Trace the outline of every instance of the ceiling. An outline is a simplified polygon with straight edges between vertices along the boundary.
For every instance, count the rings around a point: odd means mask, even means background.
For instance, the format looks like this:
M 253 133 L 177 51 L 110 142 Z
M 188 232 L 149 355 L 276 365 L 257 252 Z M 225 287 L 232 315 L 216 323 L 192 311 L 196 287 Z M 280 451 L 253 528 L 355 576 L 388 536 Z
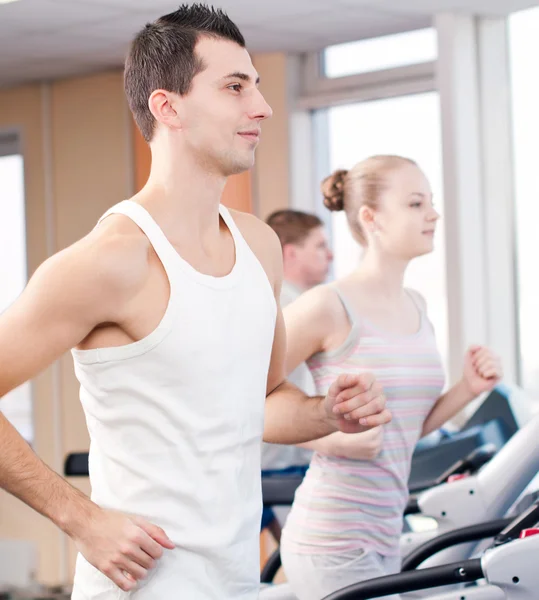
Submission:
M 31 81 L 55 79 L 121 65 L 130 39 L 145 23 L 177 8 L 181 0 L 19 0 L 8 4 L 0 4 L 0 86 L 5 87 Z M 491 15 L 500 15 L 538 5 L 538 0 L 405 0 L 289 0 L 215 0 L 215 5 L 224 8 L 245 34 L 249 49 L 254 52 L 281 51 L 296 52 L 320 49 L 327 45 L 429 26 L 433 14 L 443 11 L 454 11 Z

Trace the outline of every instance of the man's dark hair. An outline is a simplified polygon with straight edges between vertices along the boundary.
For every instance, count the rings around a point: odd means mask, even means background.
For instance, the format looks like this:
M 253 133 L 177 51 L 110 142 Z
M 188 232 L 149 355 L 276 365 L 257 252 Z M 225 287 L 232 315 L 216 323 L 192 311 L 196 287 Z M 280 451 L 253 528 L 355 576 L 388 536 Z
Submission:
M 147 24 L 136 36 L 131 45 L 125 64 L 124 85 L 128 103 L 144 139 L 148 142 L 152 139 L 155 125 L 155 120 L 148 107 L 150 94 L 158 88 L 184 95 L 189 92 L 194 77 L 206 67 L 195 52 L 195 46 L 201 36 L 205 36 L 229 40 L 245 48 L 245 40 L 238 28 L 223 11 L 203 4 L 196 3 L 191 5 L 183 4 L 175 11 Z
M 295 210 L 288 209 L 284 209 L 272 213 L 265 221 L 277 234 L 283 247 L 287 244 L 301 244 L 312 230 L 323 225 L 321 219 L 313 214 Z

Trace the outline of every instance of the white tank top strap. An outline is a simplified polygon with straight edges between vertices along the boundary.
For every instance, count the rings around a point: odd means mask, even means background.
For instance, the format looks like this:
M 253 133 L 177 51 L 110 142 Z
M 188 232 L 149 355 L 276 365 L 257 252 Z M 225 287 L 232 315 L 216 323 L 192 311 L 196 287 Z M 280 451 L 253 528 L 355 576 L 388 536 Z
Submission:
M 243 241 L 243 237 L 240 232 L 228 208 L 221 203 L 219 206 L 219 211 L 220 215 L 227 226 L 231 232 L 234 238 L 234 241 L 237 241 L 239 239 Z
M 434 331 L 432 324 L 428 318 L 427 312 L 424 303 L 420 299 L 419 294 L 413 290 L 408 289 L 404 288 L 405 293 L 409 296 L 419 314 L 419 322 L 418 333 L 424 330 L 425 325 L 426 323 L 433 334 Z
M 98 221 L 98 225 L 107 217 L 112 214 L 123 214 L 132 220 L 143 232 L 149 240 L 162 263 L 170 280 L 170 274 L 174 271 L 173 267 L 179 256 L 149 212 L 142 205 L 130 200 L 124 200 L 109 209 Z
M 220 203 L 219 208 L 219 212 L 221 217 L 228 228 L 233 238 L 236 250 L 236 262 L 242 262 L 244 258 L 246 251 L 249 253 L 252 252 L 235 222 L 228 208 Z
M 423 306 L 421 301 L 419 301 L 418 296 L 416 292 L 410 289 L 404 287 L 404 291 L 408 296 L 411 300 L 414 305 L 421 315 L 425 312 L 425 307 Z

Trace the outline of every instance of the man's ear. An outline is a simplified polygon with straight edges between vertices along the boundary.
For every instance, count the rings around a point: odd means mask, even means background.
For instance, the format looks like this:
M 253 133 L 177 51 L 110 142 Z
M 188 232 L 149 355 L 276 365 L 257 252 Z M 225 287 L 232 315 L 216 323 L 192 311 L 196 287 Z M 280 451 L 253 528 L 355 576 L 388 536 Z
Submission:
M 297 248 L 294 244 L 288 243 L 283 246 L 283 260 L 284 262 L 288 261 L 293 260 L 296 258 L 297 252 Z
M 181 122 L 177 110 L 176 103 L 177 99 L 176 95 L 164 90 L 160 89 L 152 92 L 148 101 L 148 105 L 151 112 L 156 121 L 170 128 L 177 129 L 181 129 Z

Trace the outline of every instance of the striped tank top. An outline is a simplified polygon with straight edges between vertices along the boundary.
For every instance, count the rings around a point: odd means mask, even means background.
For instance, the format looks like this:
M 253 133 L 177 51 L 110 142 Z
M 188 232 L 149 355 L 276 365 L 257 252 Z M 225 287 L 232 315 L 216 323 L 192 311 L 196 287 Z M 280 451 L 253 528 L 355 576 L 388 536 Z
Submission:
M 338 553 L 360 549 L 370 550 L 386 556 L 398 555 L 403 522 L 403 514 L 408 498 L 408 481 L 413 451 L 420 436 L 425 419 L 442 392 L 444 377 L 440 355 L 437 348 L 433 329 L 422 307 L 411 297 L 420 314 L 420 324 L 417 333 L 409 335 L 386 334 L 365 319 L 357 317 L 342 294 L 335 288 L 351 322 L 351 330 L 345 342 L 336 350 L 314 355 L 308 362 L 319 394 L 326 394 L 331 383 L 342 373 L 372 372 L 383 387 L 392 421 L 384 426 L 382 448 L 378 457 L 372 460 L 357 460 L 314 454 L 310 467 L 295 496 L 295 500 L 283 531 L 282 541 L 291 551 L 299 553 Z

